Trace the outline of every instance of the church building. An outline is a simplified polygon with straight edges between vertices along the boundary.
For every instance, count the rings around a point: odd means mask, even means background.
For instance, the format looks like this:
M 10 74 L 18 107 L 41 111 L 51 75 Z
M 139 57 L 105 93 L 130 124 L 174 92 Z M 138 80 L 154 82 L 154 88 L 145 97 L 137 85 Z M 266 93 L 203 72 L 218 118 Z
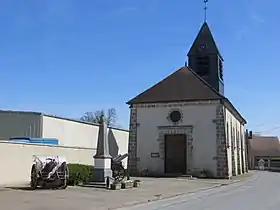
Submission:
M 158 175 L 179 174 L 194 175 L 203 172 L 208 174 L 212 177 L 221 178 L 227 178 L 248 172 L 245 127 L 246 121 L 230 101 L 224 94 L 224 79 L 223 58 L 219 51 L 208 25 L 205 20 L 188 53 L 188 63 L 170 75 L 134 98 L 127 102 L 130 107 L 130 122 L 129 145 L 128 169 L 131 174 L 140 174 L 145 171 L 148 175 Z

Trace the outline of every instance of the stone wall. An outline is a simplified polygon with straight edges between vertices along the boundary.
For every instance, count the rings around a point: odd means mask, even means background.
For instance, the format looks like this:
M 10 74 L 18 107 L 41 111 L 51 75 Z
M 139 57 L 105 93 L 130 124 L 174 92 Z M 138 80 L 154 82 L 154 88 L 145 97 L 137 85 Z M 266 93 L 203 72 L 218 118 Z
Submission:
M 130 110 L 130 119 L 129 134 L 128 153 L 128 171 L 130 175 L 135 175 L 138 173 L 137 166 L 137 108 L 133 107 L 131 107 Z
M 1 170 L 0 181 L 0 185 L 8 185 L 21 186 L 29 183 L 30 181 L 31 168 L 33 161 L 33 155 L 39 156 L 43 156 L 47 155 L 52 156 L 60 156 L 65 157 L 68 163 L 73 163 L 91 165 L 93 164 L 93 157 L 96 153 L 96 149 L 89 148 L 73 147 L 54 145 L 33 144 L 27 143 L 18 143 L 7 141 L 0 141 L 0 158 L 5 161 L 1 161 L 1 167 L 5 170 Z
M 244 144 L 244 138 L 242 132 L 241 134 L 241 172 L 242 174 L 245 173 L 245 160 L 244 151 L 245 153 Z
M 230 122 L 231 136 L 231 145 L 232 161 L 232 176 L 236 176 L 236 172 L 235 159 L 235 129 L 233 127 L 232 122 Z
M 245 149 L 244 147 L 245 151 L 245 172 L 248 173 L 249 169 L 249 161 L 248 148 L 249 150 L 248 146 L 249 148 L 248 142 L 248 138 L 246 134 L 244 136 L 244 142 L 245 140 L 244 145 Z
M 218 104 L 217 106 L 216 113 L 216 121 L 215 119 L 216 125 L 216 135 L 217 155 L 217 177 L 220 178 L 227 178 L 229 177 L 228 168 L 227 146 L 226 142 L 225 123 L 225 110 L 223 105 L 222 104 Z
M 237 155 L 237 174 L 240 175 L 241 173 L 241 160 L 240 155 L 241 151 L 240 144 L 240 134 L 236 129 L 236 139 Z

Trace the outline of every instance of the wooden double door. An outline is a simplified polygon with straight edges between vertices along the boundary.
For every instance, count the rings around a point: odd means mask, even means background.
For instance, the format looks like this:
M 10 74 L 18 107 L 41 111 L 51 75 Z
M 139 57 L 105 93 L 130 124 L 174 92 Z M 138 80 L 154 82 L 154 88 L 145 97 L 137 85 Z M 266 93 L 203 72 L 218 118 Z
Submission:
M 187 154 L 186 156 L 187 150 L 186 135 L 182 134 L 177 134 L 175 135 L 165 135 L 165 173 L 172 174 L 185 174 L 187 170 Z

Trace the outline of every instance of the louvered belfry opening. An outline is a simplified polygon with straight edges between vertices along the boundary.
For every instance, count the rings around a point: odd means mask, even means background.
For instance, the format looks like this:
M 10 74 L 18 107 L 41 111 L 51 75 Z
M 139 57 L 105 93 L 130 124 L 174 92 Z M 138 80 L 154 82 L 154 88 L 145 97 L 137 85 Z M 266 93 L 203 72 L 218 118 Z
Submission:
M 208 76 L 210 72 L 210 60 L 209 56 L 198 56 L 197 58 L 196 56 L 196 61 L 197 71 L 196 71 L 199 76 L 202 77 Z

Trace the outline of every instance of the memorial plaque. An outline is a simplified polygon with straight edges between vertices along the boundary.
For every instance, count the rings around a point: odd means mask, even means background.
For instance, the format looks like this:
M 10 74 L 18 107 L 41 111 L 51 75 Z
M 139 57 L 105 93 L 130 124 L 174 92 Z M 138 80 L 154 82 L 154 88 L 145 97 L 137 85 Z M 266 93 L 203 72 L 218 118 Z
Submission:
M 157 153 L 151 153 L 151 157 L 153 158 L 157 158 L 161 156 L 160 155 L 159 152 L 155 152 Z

